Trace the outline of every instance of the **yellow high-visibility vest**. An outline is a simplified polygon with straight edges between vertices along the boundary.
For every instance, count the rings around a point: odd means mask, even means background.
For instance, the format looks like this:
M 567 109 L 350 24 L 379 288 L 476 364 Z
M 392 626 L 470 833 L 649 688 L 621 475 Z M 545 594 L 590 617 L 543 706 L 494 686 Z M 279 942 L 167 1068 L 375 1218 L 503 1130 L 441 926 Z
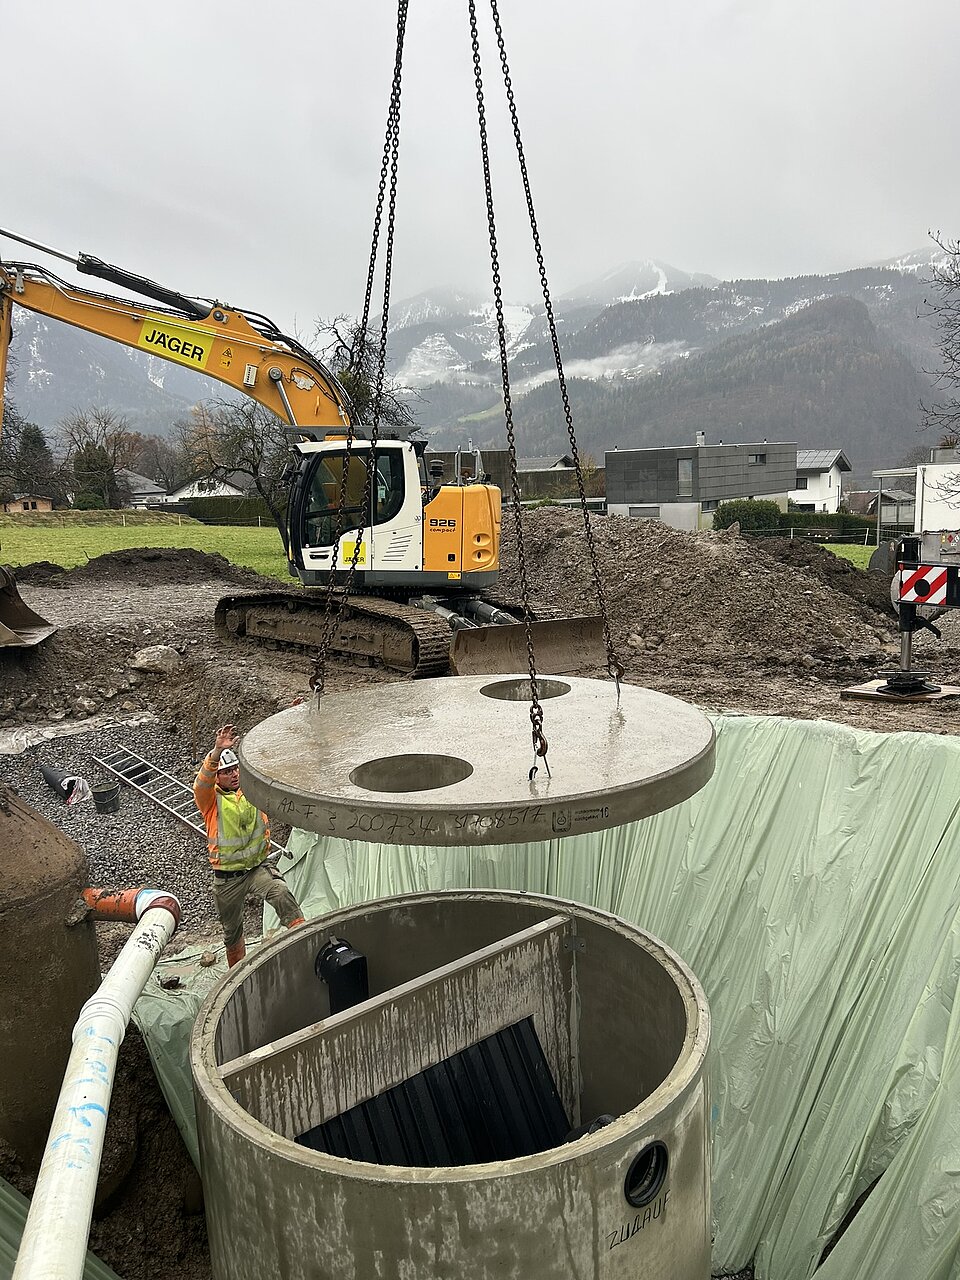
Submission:
M 224 792 L 217 789 L 217 833 L 218 869 L 228 871 L 246 870 L 257 866 L 267 854 L 267 838 L 265 825 L 259 809 L 238 792 Z

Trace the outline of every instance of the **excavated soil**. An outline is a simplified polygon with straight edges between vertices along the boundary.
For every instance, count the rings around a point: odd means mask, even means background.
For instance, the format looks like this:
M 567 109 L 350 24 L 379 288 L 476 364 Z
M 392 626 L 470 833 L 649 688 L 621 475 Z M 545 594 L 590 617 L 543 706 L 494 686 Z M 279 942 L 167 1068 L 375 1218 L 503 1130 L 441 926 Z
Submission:
M 829 719 L 879 731 L 912 729 L 945 733 L 956 733 L 958 703 L 949 701 L 919 706 L 840 701 L 840 689 L 873 679 L 879 671 L 897 665 L 900 645 L 886 577 L 857 570 L 816 544 L 787 539 L 754 540 L 725 533 L 677 531 L 655 521 L 594 517 L 591 521 L 592 540 L 611 625 L 614 649 L 630 680 L 695 702 L 706 709 Z M 563 508 L 541 508 L 524 519 L 524 554 L 530 594 L 570 612 L 596 613 L 598 609 L 590 552 L 580 514 Z M 944 619 L 942 643 L 923 631 L 915 641 L 919 661 L 929 661 L 948 683 L 960 683 L 960 628 L 952 614 Z M 505 513 L 503 589 L 520 595 L 521 588 L 512 519 Z
M 257 586 L 264 580 L 251 570 L 235 565 L 219 553 L 209 553 L 187 548 L 153 548 L 146 547 L 120 550 L 89 559 L 85 564 L 69 570 L 48 561 L 35 562 L 16 571 L 17 583 L 67 588 L 75 587 L 79 583 L 132 583 L 162 585 L 207 582 L 212 578 L 238 586 Z
M 840 689 L 896 664 L 899 646 L 886 578 L 857 571 L 822 548 L 800 540 L 753 540 L 721 533 L 683 533 L 654 522 L 593 517 L 592 536 L 615 648 L 629 680 L 682 697 L 707 709 L 829 719 L 881 731 L 958 732 L 958 703 L 903 705 L 840 701 Z M 61 627 L 55 636 L 33 651 L 0 651 L 0 725 L 9 730 L 93 717 L 152 717 L 183 749 L 182 775 L 188 774 L 218 724 L 230 719 L 243 730 L 306 692 L 312 657 L 219 640 L 211 624 L 216 600 L 231 589 L 278 586 L 207 552 L 146 549 L 111 553 L 69 572 L 44 561 L 17 571 L 25 602 Z M 208 1280 L 210 1269 L 197 1179 L 160 1094 L 140 1040 L 132 1028 L 124 1044 L 108 1137 L 106 1179 L 91 1235 L 91 1246 L 127 1280 Z M 530 595 L 570 613 L 593 613 L 598 608 L 589 547 L 579 513 L 545 507 L 524 517 L 524 547 Z M 948 680 L 960 684 L 960 619 L 950 614 L 943 621 L 943 640 L 918 636 L 917 652 Z M 330 661 L 326 688 L 337 691 L 399 677 L 367 665 Z M 160 643 L 175 651 L 179 662 L 169 674 L 135 670 L 130 664 L 137 650 Z M 522 591 L 510 512 L 504 520 L 502 588 L 513 595 Z M 0 1150 L 0 1173 L 28 1192 L 31 1180 Z M 117 945 L 117 925 L 103 930 L 102 959 L 106 964 Z M 602 675 L 606 659 L 599 653 L 597 666 L 580 673 Z

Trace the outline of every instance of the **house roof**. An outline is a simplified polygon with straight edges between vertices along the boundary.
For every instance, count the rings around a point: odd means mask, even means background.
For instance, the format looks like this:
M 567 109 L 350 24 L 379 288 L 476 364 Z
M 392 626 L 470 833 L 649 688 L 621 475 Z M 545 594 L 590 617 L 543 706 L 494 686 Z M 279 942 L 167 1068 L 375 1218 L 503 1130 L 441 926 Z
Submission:
M 850 472 L 852 467 L 842 450 L 834 449 L 819 449 L 805 450 L 797 449 L 797 470 L 824 472 L 829 470 L 836 464 L 841 472 Z
M 856 514 L 865 514 L 876 499 L 877 494 L 876 490 L 849 490 L 844 493 L 843 498 L 849 512 Z
M 53 501 L 52 496 L 33 491 L 27 492 L 18 492 L 11 495 L 10 501 L 21 501 L 26 499 L 33 500 Z
M 235 489 L 238 493 L 247 494 L 253 487 L 253 482 L 250 476 L 241 472 L 231 472 L 224 477 L 215 479 L 201 474 L 197 474 L 185 480 L 169 492 L 168 497 L 174 497 L 183 491 L 201 483 L 209 485 L 212 490 L 220 486 L 224 486 Z
M 149 478 L 125 468 L 118 468 L 117 475 L 122 478 L 133 491 L 141 493 L 166 493 L 165 488 Z
M 568 453 L 558 458 L 554 456 L 518 459 L 518 469 L 522 471 L 544 471 L 558 469 L 570 468 L 574 466 L 573 459 Z
M 859 513 L 876 506 L 878 490 L 874 489 L 849 490 L 844 493 L 844 500 L 851 512 Z M 915 494 L 906 490 L 883 487 L 882 494 L 884 503 L 897 503 L 901 505 L 912 504 L 915 500 Z

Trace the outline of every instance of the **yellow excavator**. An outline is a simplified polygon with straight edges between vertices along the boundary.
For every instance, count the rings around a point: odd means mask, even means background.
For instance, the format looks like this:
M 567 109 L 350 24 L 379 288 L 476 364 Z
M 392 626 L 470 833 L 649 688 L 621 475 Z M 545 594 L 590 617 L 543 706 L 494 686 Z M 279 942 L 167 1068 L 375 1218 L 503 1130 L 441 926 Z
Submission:
M 258 313 L 184 295 L 86 254 L 67 259 L 79 273 L 101 279 L 148 300 L 151 305 L 69 284 L 39 265 L 0 260 L 0 402 L 15 305 L 203 373 L 256 400 L 284 422 L 292 449 L 286 537 L 290 573 L 306 587 L 350 588 L 332 636 L 327 637 L 328 597 L 325 591 L 282 591 L 236 594 L 218 602 L 215 620 L 219 633 L 311 648 L 326 640 L 331 651 L 419 675 L 439 674 L 451 667 L 459 674 L 510 672 L 527 668 L 526 629 L 521 603 L 498 597 L 501 490 L 479 479 L 462 480 L 460 465 L 450 483 L 427 470 L 423 443 L 382 438 L 373 443 L 351 424 L 350 400 L 340 382 L 313 354 Z M 542 671 L 569 672 L 601 661 L 603 641 L 599 618 L 562 618 L 554 608 L 530 606 L 532 636 Z M 9 577 L 0 593 L 0 622 L 14 638 L 5 643 L 35 644 L 44 619 L 23 625 L 28 610 Z M 1 234 L 63 257 L 55 251 L 0 230 Z M 479 457 L 473 464 L 474 476 L 483 476 Z

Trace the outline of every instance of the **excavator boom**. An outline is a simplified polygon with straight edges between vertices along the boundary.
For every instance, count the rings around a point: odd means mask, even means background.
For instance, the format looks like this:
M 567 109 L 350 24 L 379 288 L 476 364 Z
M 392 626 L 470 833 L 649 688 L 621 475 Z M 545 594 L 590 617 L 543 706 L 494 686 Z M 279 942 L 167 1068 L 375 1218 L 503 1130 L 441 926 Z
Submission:
M 215 302 L 190 299 L 85 255 L 78 260 L 91 275 L 95 271 L 113 282 L 144 291 L 178 305 L 161 308 L 98 293 L 66 283 L 41 266 L 12 262 L 0 262 L 0 289 L 4 300 L 5 348 L 10 339 L 10 308 L 14 304 L 186 367 L 217 380 L 261 403 L 305 437 L 319 437 L 332 428 L 348 428 L 348 397 L 331 372 L 295 340 L 285 337 L 267 318 Z
M 116 297 L 63 281 L 43 266 L 0 260 L 0 374 L 12 332 L 12 308 L 16 305 L 204 374 L 257 401 L 286 425 L 293 466 L 287 521 L 289 570 L 308 588 L 331 584 L 351 591 L 332 648 L 415 674 L 432 674 L 451 665 L 455 671 L 493 674 L 526 668 L 528 626 L 544 669 L 559 673 L 590 667 L 603 651 L 598 619 L 544 617 L 520 602 L 499 611 L 488 602 L 499 575 L 500 490 L 484 480 L 479 455 L 473 476 L 456 475 L 449 484 L 427 474 L 421 445 L 395 440 L 367 441 L 351 423 L 349 398 L 337 379 L 312 353 L 259 313 L 183 294 L 85 253 L 73 258 L 44 249 L 69 261 L 82 275 L 93 276 L 140 295 L 145 301 Z M 222 634 L 256 637 L 311 647 L 324 632 L 325 594 L 308 592 L 225 598 L 217 609 L 216 623 Z M 11 573 L 0 586 L 0 644 L 34 644 L 54 629 L 21 601 Z

